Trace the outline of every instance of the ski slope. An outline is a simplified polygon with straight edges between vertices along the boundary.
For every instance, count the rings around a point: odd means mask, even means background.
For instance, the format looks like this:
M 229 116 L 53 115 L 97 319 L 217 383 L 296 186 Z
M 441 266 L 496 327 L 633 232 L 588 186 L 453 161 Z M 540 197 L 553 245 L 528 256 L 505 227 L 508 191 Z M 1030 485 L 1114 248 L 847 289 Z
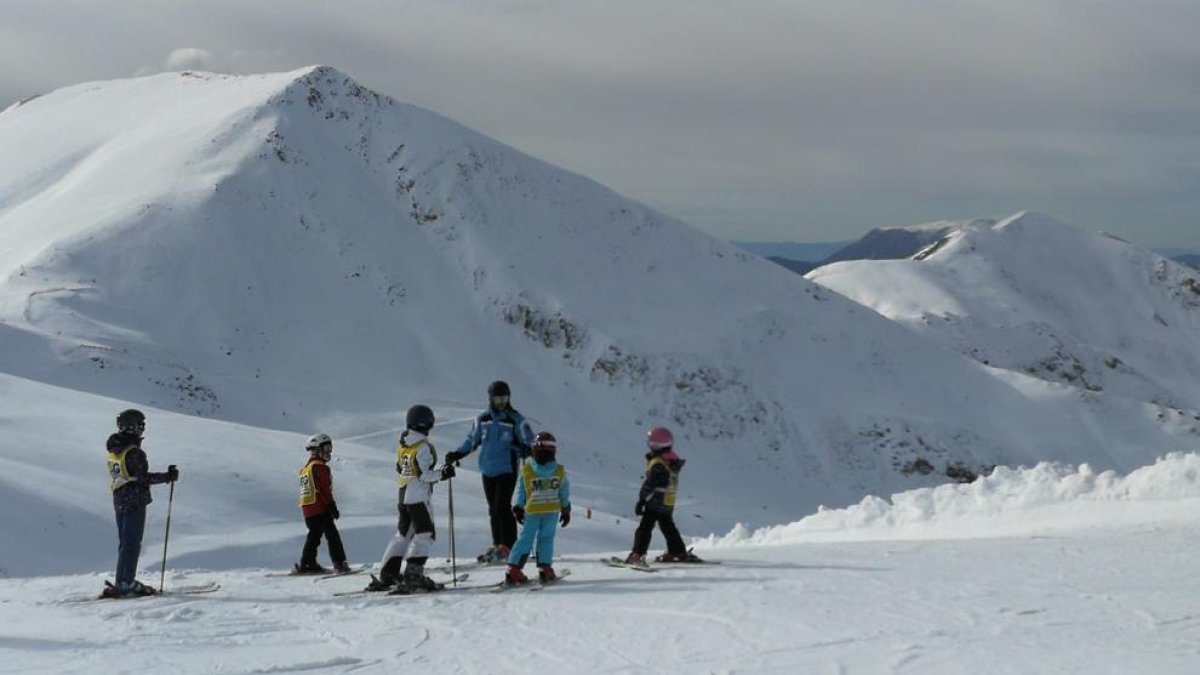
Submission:
M 721 565 L 669 567 L 653 575 L 608 567 L 594 560 L 614 552 L 586 521 L 560 532 L 564 552 L 557 566 L 573 569 L 570 578 L 540 593 L 463 590 L 413 597 L 333 596 L 362 585 L 364 576 L 317 581 L 304 578 L 265 578 L 265 570 L 170 570 L 167 586 L 216 579 L 224 588 L 211 595 L 77 603 L 63 599 L 99 588 L 103 574 L 0 580 L 0 653 L 11 673 L 147 672 L 198 673 L 352 672 L 357 673 L 673 673 L 1193 673 L 1200 660 L 1200 588 L 1193 563 L 1200 552 L 1200 455 L 1179 453 L 1125 477 L 1050 464 L 1006 472 L 981 485 L 940 487 L 867 502 L 845 510 L 827 510 L 789 525 L 708 538 L 695 550 Z M 463 585 L 498 582 L 500 570 L 484 568 Z

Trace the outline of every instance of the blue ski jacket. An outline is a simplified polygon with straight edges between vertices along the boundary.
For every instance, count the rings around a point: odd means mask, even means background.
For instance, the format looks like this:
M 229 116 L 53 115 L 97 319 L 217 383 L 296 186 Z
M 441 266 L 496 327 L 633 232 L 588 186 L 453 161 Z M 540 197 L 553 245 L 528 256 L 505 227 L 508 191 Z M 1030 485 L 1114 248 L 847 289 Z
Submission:
M 510 406 L 503 410 L 497 411 L 490 408 L 477 416 L 469 433 L 457 450 L 458 455 L 465 456 L 479 448 L 479 472 L 486 477 L 516 473 L 520 461 L 529 455 L 534 432 L 521 414 Z

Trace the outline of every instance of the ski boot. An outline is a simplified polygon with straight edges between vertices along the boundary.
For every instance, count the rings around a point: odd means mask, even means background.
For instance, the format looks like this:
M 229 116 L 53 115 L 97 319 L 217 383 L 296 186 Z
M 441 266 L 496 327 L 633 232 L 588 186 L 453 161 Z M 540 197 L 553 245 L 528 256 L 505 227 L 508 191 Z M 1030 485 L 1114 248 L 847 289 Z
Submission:
M 348 574 L 353 572 L 353 568 L 345 561 L 334 564 L 334 573 L 339 574 Z
M 399 584 L 391 593 L 396 595 L 440 591 L 442 586 L 424 574 L 424 563 L 416 564 L 410 561 Z
M 547 564 L 546 565 L 538 564 L 538 570 L 539 582 L 544 584 L 547 583 L 551 583 L 557 580 L 558 578 L 552 566 Z
M 311 575 L 330 574 L 331 570 L 314 561 L 310 562 L 301 562 L 294 564 L 293 574 L 298 575 Z
M 669 563 L 701 563 L 705 562 L 690 550 L 682 553 L 674 553 L 668 552 L 656 557 L 656 562 Z
M 151 587 L 144 585 L 139 581 L 136 580 L 128 582 L 117 582 L 115 585 L 106 581 L 106 586 L 101 595 L 102 598 L 130 598 L 154 595 L 158 594 L 157 590 Z
M 398 556 L 387 559 L 381 570 L 378 578 L 371 574 L 371 580 L 364 590 L 370 592 L 376 592 L 391 591 L 400 583 L 400 569 L 403 563 L 403 558 Z
M 503 545 L 498 545 L 490 548 L 478 557 L 477 560 L 487 565 L 499 564 L 503 564 L 507 562 L 510 552 L 510 547 Z
M 624 563 L 629 566 L 635 567 L 648 568 L 649 564 L 644 559 L 644 554 L 631 553 L 625 558 Z
M 523 585 L 529 582 L 528 578 L 520 567 L 515 565 L 509 565 L 504 580 L 504 585 L 513 586 Z

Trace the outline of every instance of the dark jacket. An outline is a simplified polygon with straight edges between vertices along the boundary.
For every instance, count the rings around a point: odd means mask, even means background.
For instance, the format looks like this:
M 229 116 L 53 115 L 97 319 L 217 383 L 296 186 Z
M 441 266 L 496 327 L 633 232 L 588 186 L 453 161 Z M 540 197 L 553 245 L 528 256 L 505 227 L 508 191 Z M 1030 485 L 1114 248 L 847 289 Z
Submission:
M 639 492 L 639 500 L 645 504 L 648 511 L 655 512 L 672 511 L 674 506 L 665 504 L 665 496 L 671 484 L 673 472 L 676 476 L 687 461 L 670 449 L 663 451 L 647 453 L 645 456 L 647 463 L 659 456 L 666 464 L 656 463 L 650 467 L 644 477 L 643 483 Z
M 107 443 L 107 452 L 118 453 L 129 447 L 125 460 L 126 469 L 132 481 L 112 492 L 115 512 L 123 512 L 146 506 L 151 503 L 150 485 L 168 482 L 168 473 L 153 473 L 149 471 L 146 453 L 140 448 L 141 438 L 132 434 L 116 433 L 110 436 Z

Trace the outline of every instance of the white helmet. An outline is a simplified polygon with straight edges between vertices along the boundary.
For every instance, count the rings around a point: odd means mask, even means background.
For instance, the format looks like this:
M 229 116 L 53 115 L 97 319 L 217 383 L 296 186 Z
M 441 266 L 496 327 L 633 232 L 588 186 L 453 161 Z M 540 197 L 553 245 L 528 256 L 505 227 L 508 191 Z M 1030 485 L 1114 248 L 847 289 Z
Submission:
M 319 454 L 328 459 L 332 452 L 333 443 L 331 437 L 324 433 L 318 433 L 311 436 L 308 440 L 305 447 L 310 453 Z

